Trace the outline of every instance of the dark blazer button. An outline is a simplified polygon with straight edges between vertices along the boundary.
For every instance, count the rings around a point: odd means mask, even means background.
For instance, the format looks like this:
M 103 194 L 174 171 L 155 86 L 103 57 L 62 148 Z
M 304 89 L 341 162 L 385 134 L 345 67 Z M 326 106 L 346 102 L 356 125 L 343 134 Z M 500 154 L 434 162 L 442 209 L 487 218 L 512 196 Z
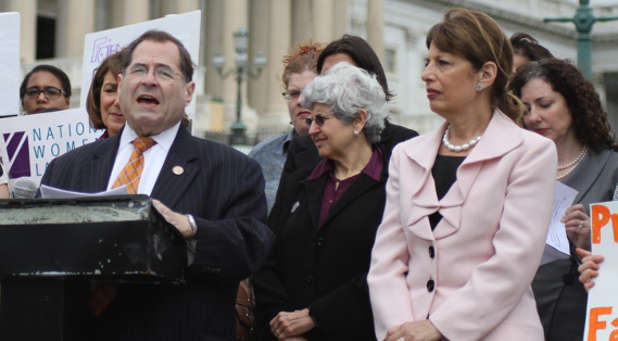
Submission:
M 429 246 L 428 250 L 429 252 L 429 257 L 433 259 L 435 256 L 435 250 L 433 246 Z
M 309 275 L 309 276 L 306 277 L 305 282 L 307 285 L 311 285 L 313 282 L 313 277 Z
M 322 247 L 324 244 L 324 239 L 323 237 L 319 237 L 316 242 L 316 246 L 318 247 Z
M 431 280 L 428 280 L 427 284 L 427 288 L 428 292 L 432 292 L 434 289 L 435 284 L 434 280 L 430 279 Z

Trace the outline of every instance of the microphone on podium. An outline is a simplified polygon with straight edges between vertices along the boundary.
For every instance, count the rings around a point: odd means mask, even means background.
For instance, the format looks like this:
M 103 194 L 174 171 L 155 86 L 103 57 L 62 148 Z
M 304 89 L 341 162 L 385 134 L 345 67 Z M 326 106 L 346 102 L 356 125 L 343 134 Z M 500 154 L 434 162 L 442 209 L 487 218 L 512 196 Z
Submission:
M 16 199 L 30 199 L 35 198 L 38 188 L 37 184 L 32 180 L 26 177 L 22 177 L 15 180 L 12 186 L 12 197 Z

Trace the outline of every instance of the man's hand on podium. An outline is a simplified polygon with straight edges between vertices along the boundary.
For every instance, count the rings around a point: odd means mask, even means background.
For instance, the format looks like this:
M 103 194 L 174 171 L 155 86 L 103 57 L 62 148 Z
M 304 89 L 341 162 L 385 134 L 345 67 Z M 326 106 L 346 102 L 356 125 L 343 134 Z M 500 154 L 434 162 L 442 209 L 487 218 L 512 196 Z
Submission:
M 197 230 L 191 228 L 191 224 L 187 215 L 178 213 L 172 210 L 158 200 L 153 199 L 153 205 L 166 221 L 175 227 L 181 234 L 184 238 L 189 239 L 195 236 Z

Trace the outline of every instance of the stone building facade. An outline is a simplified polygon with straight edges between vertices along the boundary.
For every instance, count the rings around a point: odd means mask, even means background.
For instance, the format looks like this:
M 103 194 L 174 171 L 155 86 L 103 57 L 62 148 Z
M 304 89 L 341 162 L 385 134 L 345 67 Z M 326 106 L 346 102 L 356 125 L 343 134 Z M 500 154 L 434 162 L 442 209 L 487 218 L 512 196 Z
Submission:
M 289 0 L 8 0 L 0 1 L 0 10 L 21 12 L 21 58 L 23 73 L 40 63 L 51 63 L 59 66 L 69 74 L 76 94 L 81 90 L 81 60 L 84 34 L 161 17 L 165 15 L 202 9 L 201 51 L 196 74 L 197 92 L 197 114 L 195 123 L 201 135 L 210 132 L 227 132 L 235 117 L 236 85 L 233 77 L 223 79 L 208 65 L 217 52 L 223 53 L 229 68 L 235 57 L 232 33 L 242 26 L 250 32 L 249 60 L 261 50 L 269 61 L 260 77 L 243 82 L 243 118 L 253 141 L 288 130 L 289 126 L 286 106 L 281 94 L 282 90 L 281 77 L 283 56 L 297 44 L 311 40 L 326 43 L 348 32 L 365 37 L 378 52 L 386 69 L 389 82 L 396 95 L 391 105 L 393 120 L 423 132 L 437 127 L 442 120 L 429 110 L 423 84 L 420 79 L 426 54 L 425 36 L 430 27 L 439 21 L 448 7 L 461 6 L 484 11 L 495 18 L 508 35 L 521 31 L 530 33 L 557 56 L 576 60 L 576 33 L 572 24 L 547 24 L 542 22 L 543 17 L 573 16 L 578 3 L 574 0 Z M 593 33 L 593 80 L 604 100 L 614 126 L 618 122 L 618 23 L 596 23 Z M 618 1 L 591 0 L 595 15 L 618 16 Z M 73 96 L 72 106 L 79 106 L 79 96 Z

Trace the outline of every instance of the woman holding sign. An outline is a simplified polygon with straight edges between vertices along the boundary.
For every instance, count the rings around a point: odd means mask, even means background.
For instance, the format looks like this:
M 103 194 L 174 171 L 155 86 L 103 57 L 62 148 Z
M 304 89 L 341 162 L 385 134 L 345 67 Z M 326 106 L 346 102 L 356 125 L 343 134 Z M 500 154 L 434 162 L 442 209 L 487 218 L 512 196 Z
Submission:
M 522 65 L 511 81 L 510 86 L 514 93 L 520 97 L 528 109 L 524 119 L 525 127 L 554 141 L 558 154 L 558 166 L 556 179 L 578 191 L 572 207 L 568 208 L 562 220 L 571 245 L 571 257 L 565 255 L 560 259 L 541 265 L 532 286 L 536 297 L 538 310 L 544 325 L 547 340 L 581 340 L 585 320 L 586 294 L 581 284 L 577 282 L 579 261 L 574 252 L 575 247 L 590 250 L 589 203 L 612 201 L 615 186 L 618 181 L 618 148 L 599 97 L 592 86 L 575 67 L 566 61 L 550 58 Z M 546 247 L 546 254 L 552 251 Z
M 422 76 L 431 109 L 447 121 L 439 129 L 395 146 L 390 162 L 383 219 L 378 229 L 367 279 L 378 341 L 432 340 L 543 341 L 543 330 L 537 314 L 530 284 L 540 260 L 551 212 L 554 183 L 552 171 L 556 165 L 556 150 L 551 141 L 523 129 L 516 124 L 524 108 L 506 89 L 512 71 L 513 53 L 508 39 L 494 20 L 484 13 L 462 9 L 452 9 L 447 12 L 443 21 L 431 28 L 425 41 L 429 50 Z
M 583 249 L 577 248 L 577 253 L 582 259 L 582 265 L 579 266 L 578 270 L 580 273 L 579 281 L 583 284 L 587 292 L 595 285 L 593 279 L 597 277 L 599 272 L 600 264 L 605 258 L 601 255 L 594 255 L 589 251 Z

